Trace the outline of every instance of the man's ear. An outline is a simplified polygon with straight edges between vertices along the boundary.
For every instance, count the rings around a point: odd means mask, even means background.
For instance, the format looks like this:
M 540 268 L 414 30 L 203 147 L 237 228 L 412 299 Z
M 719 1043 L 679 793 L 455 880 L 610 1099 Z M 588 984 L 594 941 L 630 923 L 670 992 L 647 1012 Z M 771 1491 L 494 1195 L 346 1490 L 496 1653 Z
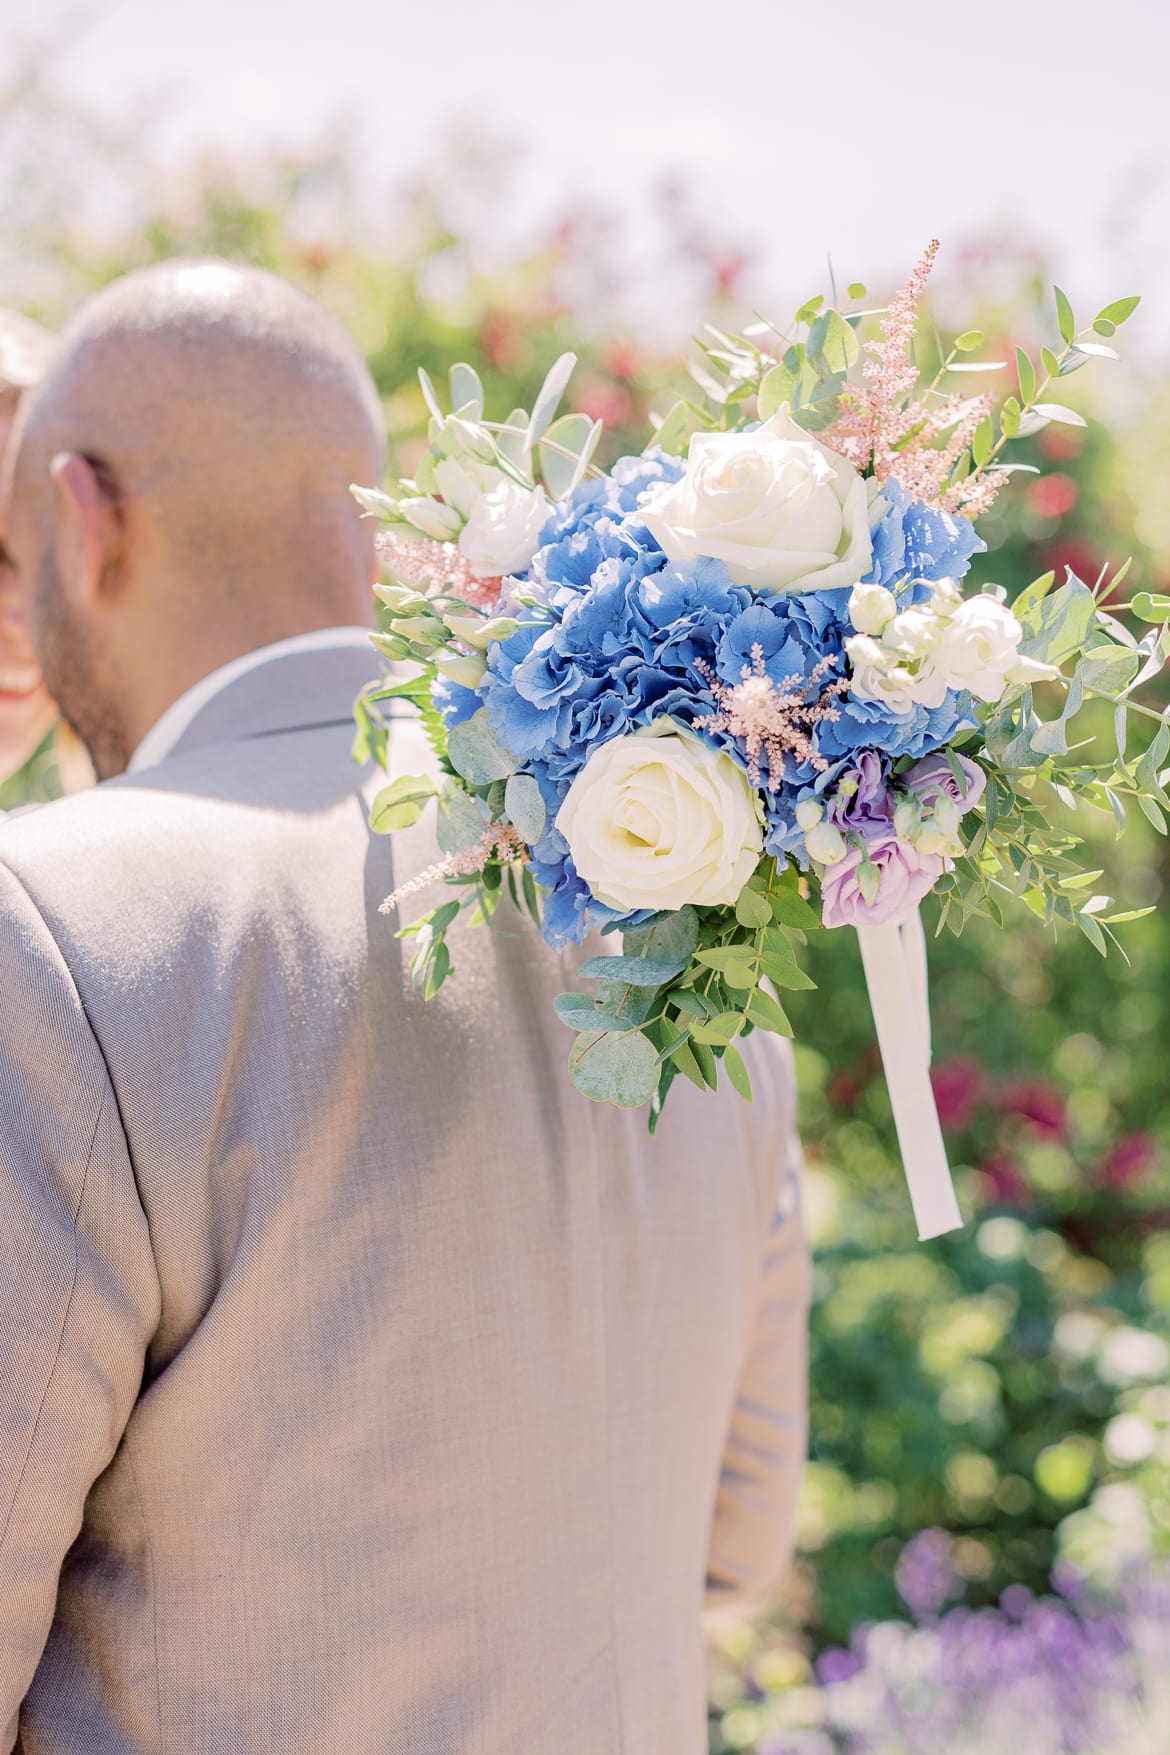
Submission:
M 66 596 L 77 606 L 90 606 L 100 598 L 107 575 L 120 557 L 122 545 L 122 520 L 117 498 L 101 470 L 77 452 L 62 452 L 53 457 L 49 467 L 58 498 L 59 514 L 56 542 L 58 570 Z

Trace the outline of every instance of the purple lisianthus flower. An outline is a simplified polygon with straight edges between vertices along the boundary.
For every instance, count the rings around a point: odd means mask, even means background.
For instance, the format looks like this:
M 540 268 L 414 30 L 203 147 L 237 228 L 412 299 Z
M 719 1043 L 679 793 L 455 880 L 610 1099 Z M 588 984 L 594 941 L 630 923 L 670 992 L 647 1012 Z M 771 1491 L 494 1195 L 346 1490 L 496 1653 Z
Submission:
M 986 783 L 985 773 L 978 764 L 957 752 L 952 753 L 962 771 L 965 783 L 961 786 L 955 776 L 945 753 L 940 750 L 915 763 L 901 778 L 902 786 L 917 795 L 924 811 L 930 815 L 942 797 L 952 799 L 962 815 L 973 809 L 982 797 Z
M 881 925 L 905 920 L 934 886 L 945 869 L 945 860 L 939 855 L 919 853 L 911 843 L 902 840 L 890 830 L 885 834 L 866 838 L 863 846 L 852 846 L 841 860 L 825 869 L 822 881 L 822 921 L 825 927 Z M 860 867 L 868 861 L 877 869 L 878 883 L 873 901 L 866 901 L 859 878 Z
M 867 750 L 862 753 L 856 766 L 839 771 L 825 797 L 827 819 L 842 830 L 853 829 L 866 837 L 881 836 L 890 834 L 897 801 L 888 788 L 886 766 L 877 751 Z

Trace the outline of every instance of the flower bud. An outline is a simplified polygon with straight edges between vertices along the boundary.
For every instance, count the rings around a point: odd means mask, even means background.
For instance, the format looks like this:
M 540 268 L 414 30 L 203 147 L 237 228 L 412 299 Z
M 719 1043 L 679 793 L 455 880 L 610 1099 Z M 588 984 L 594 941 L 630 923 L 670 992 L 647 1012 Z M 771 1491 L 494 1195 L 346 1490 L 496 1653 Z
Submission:
M 436 658 L 435 665 L 440 674 L 458 685 L 471 690 L 477 689 L 487 669 L 485 660 L 478 655 L 446 652 Z
M 820 823 L 824 815 L 824 808 L 815 798 L 809 798 L 801 801 L 796 806 L 795 815 L 798 826 L 806 833 Z
M 464 519 L 450 507 L 426 496 L 418 496 L 399 500 L 398 505 L 399 514 L 416 530 L 435 541 L 448 541 L 456 539 L 462 530 Z
M 862 635 L 880 636 L 896 614 L 896 601 L 893 593 L 885 587 L 876 583 L 862 583 L 855 586 L 851 592 L 848 604 L 848 615 L 855 629 Z
M 805 845 L 810 858 L 826 866 L 835 864 L 846 856 L 847 849 L 845 841 L 839 829 L 827 822 L 820 822 L 806 832 Z

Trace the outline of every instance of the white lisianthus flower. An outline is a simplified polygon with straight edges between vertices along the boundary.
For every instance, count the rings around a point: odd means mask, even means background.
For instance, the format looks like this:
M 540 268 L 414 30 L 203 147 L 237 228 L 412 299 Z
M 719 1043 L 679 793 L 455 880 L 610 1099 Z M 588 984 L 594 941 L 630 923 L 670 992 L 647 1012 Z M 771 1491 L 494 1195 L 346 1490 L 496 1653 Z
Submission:
M 445 503 L 456 511 L 462 520 L 468 518 L 481 495 L 492 490 L 501 479 L 498 471 L 474 460 L 444 457 L 434 465 L 433 474 L 436 489 Z
M 1024 630 L 1010 608 L 993 595 L 986 593 L 964 601 L 946 621 L 934 660 L 951 688 L 968 691 L 986 703 L 998 703 L 1008 682 L 1023 683 L 1050 679 L 1059 674 L 1058 668 L 1021 656 L 1018 650 Z
M 623 912 L 644 909 L 675 911 L 687 904 L 733 906 L 761 857 L 763 836 L 754 791 L 732 758 L 663 720 L 641 731 L 612 739 L 593 752 L 575 779 L 556 817 L 556 826 L 569 845 L 574 864 L 599 901 Z
M 879 584 L 870 582 L 856 585 L 851 592 L 848 604 L 849 619 L 858 633 L 872 636 L 881 635 L 897 614 L 896 598 L 889 589 Z
M 497 485 L 477 498 L 458 537 L 459 548 L 478 578 L 497 578 L 524 571 L 538 549 L 540 534 L 549 515 L 544 488 L 528 489 L 504 476 L 497 475 Z
M 850 464 L 799 428 L 784 408 L 754 431 L 694 435 L 690 443 L 686 475 L 678 482 L 651 492 L 640 510 L 640 518 L 671 560 L 684 561 L 705 557 L 723 561 L 733 582 L 771 593 L 824 590 L 856 584 L 869 567 L 872 553 L 866 485 Z
M 867 632 L 847 638 L 844 647 L 854 669 L 849 688 L 857 699 L 881 701 L 896 712 L 907 713 L 914 704 L 931 710 L 940 706 L 949 690 L 969 692 L 988 704 L 999 702 L 1008 683 L 1029 683 L 1058 676 L 1058 668 L 1020 655 L 1023 628 L 1000 594 L 992 591 L 964 600 L 954 581 L 945 579 L 935 583 L 930 600 L 897 613 L 876 638 Z

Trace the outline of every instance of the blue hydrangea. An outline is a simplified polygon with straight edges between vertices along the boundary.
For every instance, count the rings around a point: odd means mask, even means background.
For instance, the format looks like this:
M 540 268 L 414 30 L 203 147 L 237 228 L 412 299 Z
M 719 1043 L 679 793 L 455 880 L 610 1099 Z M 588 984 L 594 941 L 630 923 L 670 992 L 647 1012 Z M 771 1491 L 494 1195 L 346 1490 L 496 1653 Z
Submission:
M 512 638 L 492 646 L 478 692 L 443 680 L 435 686 L 435 700 L 452 726 L 485 704 L 497 736 L 537 779 L 547 806 L 547 827 L 532 857 L 531 873 L 544 890 L 544 934 L 551 946 L 581 941 L 589 928 L 620 917 L 594 899 L 554 821 L 569 787 L 592 751 L 607 741 L 671 715 L 747 765 L 746 752 L 726 734 L 702 725 L 716 709 L 710 681 L 735 686 L 760 650 L 766 674 L 778 685 L 793 677 L 809 678 L 825 657 L 836 662 L 821 684 L 844 671 L 844 642 L 854 631 L 848 619 L 849 589 L 802 595 L 761 596 L 733 583 L 721 561 L 670 562 L 638 517 L 638 498 L 650 486 L 679 479 L 682 463 L 655 452 L 618 463 L 609 477 L 585 482 L 550 518 L 529 575 L 538 606 Z M 913 503 L 895 481 L 885 489 L 874 534 L 873 578 L 882 583 L 960 575 L 981 543 L 968 522 Z M 971 720 L 969 700 L 951 694 L 938 710 L 896 715 L 883 702 L 839 701 L 837 719 L 821 721 L 816 734 L 817 751 L 836 769 L 869 748 L 890 761 L 935 750 Z M 795 821 L 796 805 L 825 785 L 825 769 L 789 757 L 778 789 L 765 792 L 768 851 L 807 863 L 803 835 Z
M 893 589 L 906 578 L 934 581 L 948 577 L 958 579 L 968 571 L 974 554 L 986 551 L 986 544 L 977 534 L 971 521 L 957 514 L 946 513 L 915 501 L 892 476 L 885 484 L 873 510 L 881 515 L 871 527 L 873 561 L 865 582 L 875 582 Z

